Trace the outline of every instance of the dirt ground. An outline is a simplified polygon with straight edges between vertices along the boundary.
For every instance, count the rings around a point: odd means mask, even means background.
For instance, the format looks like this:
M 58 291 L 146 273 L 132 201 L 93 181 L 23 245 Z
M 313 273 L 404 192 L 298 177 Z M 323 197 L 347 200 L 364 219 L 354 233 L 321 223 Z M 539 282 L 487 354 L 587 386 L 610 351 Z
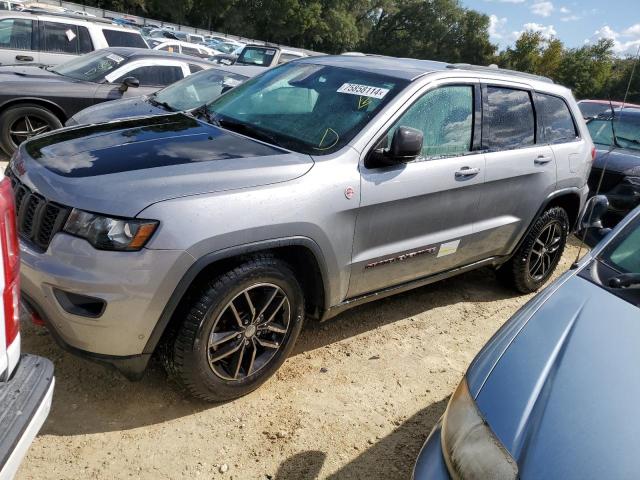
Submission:
M 306 323 L 294 353 L 272 380 L 250 395 L 230 403 L 214 406 L 185 397 L 175 385 L 168 383 L 161 365 L 154 364 L 141 382 L 131 383 L 114 372 L 74 357 L 58 348 L 46 331 L 25 323 L 22 330 L 24 351 L 48 357 L 55 363 L 57 381 L 51 414 L 24 462 L 17 479 L 178 479 L 182 478 L 308 480 L 317 478 L 340 479 L 408 479 L 416 457 L 431 428 L 445 410 L 448 398 L 476 353 L 490 337 L 530 296 L 519 296 L 500 286 L 491 270 L 482 270 L 360 307 L 323 324 Z M 567 248 L 558 272 L 566 270 L 577 255 L 576 242 Z

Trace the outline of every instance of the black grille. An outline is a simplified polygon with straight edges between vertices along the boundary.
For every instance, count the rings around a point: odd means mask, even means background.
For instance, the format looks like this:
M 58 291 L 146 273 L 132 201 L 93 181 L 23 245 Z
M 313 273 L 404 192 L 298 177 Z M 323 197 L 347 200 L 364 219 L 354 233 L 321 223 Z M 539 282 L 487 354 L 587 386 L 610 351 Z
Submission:
M 62 229 L 71 210 L 71 208 L 51 202 L 42 196 L 34 192 L 21 182 L 8 167 L 5 174 L 10 178 L 14 192 L 16 208 L 18 233 L 21 238 L 30 242 L 41 250 L 47 249 L 54 235 Z
M 605 171 L 599 193 L 606 193 L 610 191 L 623 181 L 624 175 L 615 172 Z M 595 194 L 597 190 L 599 181 L 602 174 L 602 169 L 592 168 L 589 179 L 589 184 L 590 192 Z

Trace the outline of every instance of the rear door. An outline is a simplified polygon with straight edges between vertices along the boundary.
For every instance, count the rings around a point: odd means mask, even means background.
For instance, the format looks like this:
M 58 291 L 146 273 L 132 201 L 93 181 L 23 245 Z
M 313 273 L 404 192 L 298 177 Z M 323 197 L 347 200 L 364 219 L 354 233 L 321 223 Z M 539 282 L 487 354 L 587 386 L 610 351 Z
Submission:
M 479 248 L 485 257 L 509 254 L 533 220 L 548 195 L 554 191 L 556 186 L 556 163 L 552 149 L 541 137 L 540 121 L 537 117 L 533 100 L 534 92 L 526 85 L 518 86 L 497 81 L 483 85 L 483 113 L 482 140 L 486 155 L 486 173 L 476 228 Z
M 49 65 L 57 65 L 65 62 L 80 55 L 94 51 L 93 44 L 88 29 L 83 26 L 47 20 L 41 20 L 39 23 L 39 32 L 40 62 Z
M 384 167 L 368 167 L 366 161 L 361 166 L 361 205 L 358 213 L 353 249 L 352 276 L 348 296 L 352 297 L 427 276 L 472 262 L 477 258 L 473 238 L 473 228 L 484 177 L 484 156 L 479 147 L 480 103 L 480 91 L 478 83 L 465 79 L 458 82 L 450 80 L 430 87 L 392 123 L 382 138 L 388 145 L 395 130 L 400 126 L 416 128 L 424 133 L 423 154 L 411 163 Z
M 26 18 L 2 18 L 0 21 L 0 65 L 39 63 L 40 57 L 37 48 L 37 22 Z

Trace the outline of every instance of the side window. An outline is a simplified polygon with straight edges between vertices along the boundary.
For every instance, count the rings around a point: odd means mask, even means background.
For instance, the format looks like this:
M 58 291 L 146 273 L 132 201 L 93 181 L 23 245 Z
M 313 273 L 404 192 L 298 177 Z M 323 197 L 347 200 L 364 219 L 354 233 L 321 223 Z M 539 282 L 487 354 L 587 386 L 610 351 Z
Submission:
M 535 144 L 535 123 L 534 112 L 530 96 L 527 91 L 501 87 L 489 87 L 487 89 L 487 98 L 484 111 L 484 123 L 483 134 L 486 138 L 487 147 L 492 151 L 506 150 L 520 148 Z
M 32 50 L 32 41 L 33 23 L 31 20 L 23 19 L 4 19 L 0 21 L 0 48 L 22 50 Z
M 543 128 L 544 140 L 548 143 L 562 143 L 574 141 L 578 135 L 571 113 L 566 103 L 561 98 L 549 95 L 537 93 L 537 104 Z
M 409 108 L 389 131 L 387 141 L 390 146 L 395 130 L 400 126 L 415 128 L 423 132 L 424 138 L 422 156 L 427 157 L 456 156 L 471 151 L 473 128 L 473 86 L 444 86 L 428 92 Z
M 196 72 L 204 70 L 204 68 L 198 65 L 193 64 L 189 64 L 189 68 L 191 73 L 196 73 Z
M 78 54 L 78 47 L 79 42 L 77 26 L 70 24 L 42 21 L 43 35 L 43 41 L 41 45 L 41 50 L 50 53 L 55 53 Z
M 91 52 L 94 50 L 92 41 L 88 30 L 86 27 L 78 26 L 79 40 L 79 53 L 82 54 Z
M 178 66 L 155 65 L 153 66 L 145 66 L 139 67 L 125 74 L 116 80 L 116 83 L 121 81 L 127 77 L 134 77 L 138 79 L 141 85 L 162 86 L 167 86 L 183 78 L 182 68 Z
M 200 51 L 196 48 L 188 47 L 183 45 L 182 48 L 182 53 L 185 54 L 194 56 L 198 56 L 200 55 Z
M 124 47 L 145 48 L 149 48 L 140 34 L 136 32 L 129 32 L 107 29 L 103 29 L 102 31 L 105 37 L 108 47 Z
M 0 2 L 0 10 L 9 10 L 9 4 L 7 2 L 1 1 Z

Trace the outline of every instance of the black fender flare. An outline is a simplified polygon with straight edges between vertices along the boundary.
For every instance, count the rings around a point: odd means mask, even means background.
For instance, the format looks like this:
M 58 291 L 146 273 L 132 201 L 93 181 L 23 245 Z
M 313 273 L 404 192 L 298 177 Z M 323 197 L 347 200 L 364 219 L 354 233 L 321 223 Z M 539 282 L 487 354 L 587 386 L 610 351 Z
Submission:
M 321 274 L 325 298 L 325 304 L 328 298 L 328 272 L 324 256 L 320 247 L 315 241 L 308 237 L 300 236 L 295 236 L 255 242 L 232 247 L 203 255 L 195 261 L 179 281 L 164 308 L 149 337 L 142 353 L 147 354 L 153 353 L 171 320 L 181 300 L 198 275 L 207 267 L 218 261 L 258 252 L 290 246 L 300 246 L 308 248 L 314 255 Z

